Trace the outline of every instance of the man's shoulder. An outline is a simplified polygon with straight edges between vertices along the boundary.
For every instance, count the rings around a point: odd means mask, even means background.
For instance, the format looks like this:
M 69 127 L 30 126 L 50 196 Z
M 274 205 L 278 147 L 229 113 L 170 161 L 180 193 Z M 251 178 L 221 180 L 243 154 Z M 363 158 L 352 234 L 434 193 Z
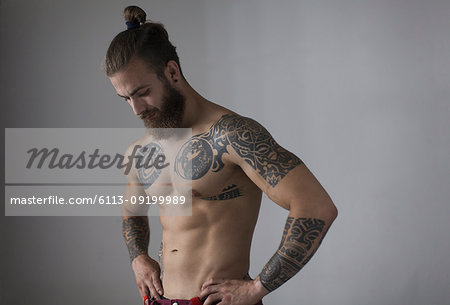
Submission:
M 216 152 L 221 156 L 225 152 L 229 153 L 230 148 L 235 151 L 238 151 L 240 155 L 244 155 L 248 154 L 253 155 L 256 150 L 262 150 L 268 146 L 273 146 L 273 140 L 269 132 L 259 123 L 255 119 L 235 113 L 224 113 L 216 120 L 206 132 L 193 136 L 193 139 L 196 147 L 202 147 L 207 150 L 211 147 Z M 205 145 L 207 141 L 210 145 Z
M 216 134 L 226 135 L 229 141 L 234 142 L 241 142 L 241 144 L 247 144 L 262 140 L 262 138 L 270 137 L 270 134 L 266 128 L 256 120 L 248 116 L 241 115 L 236 113 L 226 114 L 221 117 L 215 125 Z
M 229 111 L 231 112 L 221 113 L 220 115 L 211 125 L 210 129 L 205 133 L 209 136 L 214 138 L 218 137 L 222 137 L 226 135 L 233 135 L 245 133 L 249 134 L 254 133 L 260 134 L 261 133 L 267 133 L 267 130 L 258 122 L 254 119 L 250 117 L 241 115 L 237 113 Z

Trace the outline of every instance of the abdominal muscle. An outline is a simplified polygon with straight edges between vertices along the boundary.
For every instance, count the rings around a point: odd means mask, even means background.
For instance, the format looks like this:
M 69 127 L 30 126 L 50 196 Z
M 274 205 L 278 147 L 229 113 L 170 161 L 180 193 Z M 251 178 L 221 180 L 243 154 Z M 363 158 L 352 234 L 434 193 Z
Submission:
M 246 278 L 248 272 L 251 241 L 259 210 L 260 202 L 260 196 L 253 197 L 251 201 L 246 195 L 232 200 L 218 201 L 193 200 L 192 216 L 161 216 L 161 222 L 163 230 L 163 240 L 162 259 L 164 296 L 168 298 L 190 299 L 199 295 L 203 283 L 211 278 L 228 279 L 241 279 Z

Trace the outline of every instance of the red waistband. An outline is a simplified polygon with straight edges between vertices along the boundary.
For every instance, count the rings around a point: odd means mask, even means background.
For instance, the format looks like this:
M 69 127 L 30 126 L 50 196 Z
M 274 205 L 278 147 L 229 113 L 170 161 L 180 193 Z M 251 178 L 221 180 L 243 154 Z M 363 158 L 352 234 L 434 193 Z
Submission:
M 192 304 L 193 305 L 201 305 L 204 303 L 198 298 L 200 297 L 196 297 L 191 299 L 190 300 Z
M 200 297 L 196 297 L 189 300 L 174 299 L 174 300 L 167 299 L 157 300 L 152 301 L 151 304 L 173 304 L 173 302 L 175 302 L 181 305 L 187 304 L 187 302 L 190 302 L 191 305 L 201 305 L 204 303 L 198 298 Z M 254 305 L 263 305 L 261 301 Z
M 201 305 L 204 303 L 198 298 L 200 297 L 198 297 L 190 299 L 192 305 Z M 256 304 L 254 305 L 263 305 L 261 300 Z

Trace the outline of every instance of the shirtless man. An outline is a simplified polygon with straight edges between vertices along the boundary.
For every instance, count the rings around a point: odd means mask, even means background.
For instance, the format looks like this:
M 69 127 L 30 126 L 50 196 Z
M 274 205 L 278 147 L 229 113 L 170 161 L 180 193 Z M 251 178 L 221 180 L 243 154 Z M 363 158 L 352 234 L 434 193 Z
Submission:
M 108 49 L 105 62 L 105 71 L 119 96 L 123 97 L 148 128 L 192 128 L 192 198 L 192 216 L 160 216 L 163 232 L 162 253 L 163 277 L 161 282 L 161 271 L 158 262 L 148 256 L 149 232 L 148 218 L 144 216 L 129 216 L 127 206 L 123 206 L 123 232 L 139 291 L 146 304 L 152 301 L 156 304 L 173 304 L 162 298 L 178 299 L 178 304 L 199 304 L 244 305 L 261 304 L 261 299 L 295 275 L 309 260 L 318 248 L 329 227 L 337 216 L 337 210 L 328 194 L 301 160 L 297 156 L 278 145 L 267 130 L 254 120 L 237 114 L 202 97 L 191 87 L 183 76 L 175 49 L 168 39 L 167 33 L 161 24 L 146 21 L 146 13 L 134 5 L 125 9 L 127 29 L 116 36 Z M 263 192 L 278 205 L 289 211 L 279 247 L 255 279 L 248 277 L 251 242 L 260 207 Z M 157 194 L 158 189 L 152 189 L 153 180 L 149 184 L 135 169 L 129 176 L 125 199 L 133 196 Z M 168 167 L 161 171 L 171 171 L 173 179 L 183 178 L 183 169 L 175 171 Z M 181 153 L 177 158 L 189 158 Z

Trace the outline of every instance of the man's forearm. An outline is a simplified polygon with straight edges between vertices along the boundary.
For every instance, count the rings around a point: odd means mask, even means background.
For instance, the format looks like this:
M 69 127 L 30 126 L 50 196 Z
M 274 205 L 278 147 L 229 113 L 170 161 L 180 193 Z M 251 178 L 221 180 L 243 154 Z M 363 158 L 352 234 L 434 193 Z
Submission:
M 133 262 L 134 259 L 141 254 L 147 254 L 148 250 L 149 241 L 150 235 L 148 220 L 148 216 L 136 216 L 130 217 L 123 218 L 122 224 L 122 228 L 123 236 L 129 252 L 130 258 L 130 262 Z
M 259 276 L 261 284 L 270 292 L 276 289 L 296 274 L 311 258 L 316 251 L 324 237 L 331 222 L 328 224 L 323 220 L 315 218 L 300 218 L 288 217 L 285 226 L 281 243 L 278 249 L 269 261 L 264 267 Z

